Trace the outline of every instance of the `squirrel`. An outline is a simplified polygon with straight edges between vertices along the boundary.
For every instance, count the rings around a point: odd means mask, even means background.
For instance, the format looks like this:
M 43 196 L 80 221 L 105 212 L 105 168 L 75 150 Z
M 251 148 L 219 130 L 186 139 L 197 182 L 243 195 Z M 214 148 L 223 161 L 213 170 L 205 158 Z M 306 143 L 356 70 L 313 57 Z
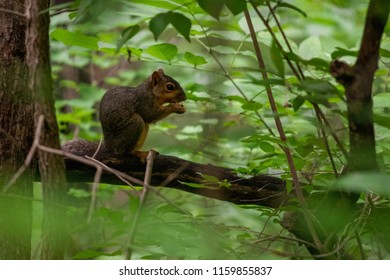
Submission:
M 183 114 L 186 110 L 184 106 L 179 102 L 186 100 L 186 96 L 182 88 L 178 82 L 169 76 L 166 75 L 162 69 L 158 69 L 143 83 L 135 87 L 120 86 L 112 88 L 105 93 L 100 103 L 99 109 L 99 113 L 103 134 L 103 142 L 97 153 L 103 152 L 114 153 L 119 155 L 130 154 L 139 157 L 143 162 L 149 152 L 139 151 L 143 144 L 147 136 L 149 128 L 149 124 L 154 123 L 166 117 L 172 113 Z M 98 148 L 98 144 L 81 139 L 77 139 L 67 142 L 62 146 L 62 150 L 78 155 L 93 155 Z

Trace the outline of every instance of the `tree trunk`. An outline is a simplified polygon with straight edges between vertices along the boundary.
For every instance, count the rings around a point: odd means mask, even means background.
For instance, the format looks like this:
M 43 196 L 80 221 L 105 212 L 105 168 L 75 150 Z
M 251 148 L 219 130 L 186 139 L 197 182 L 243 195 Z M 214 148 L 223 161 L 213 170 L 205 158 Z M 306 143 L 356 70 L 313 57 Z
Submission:
M 27 62 L 30 73 L 29 86 L 33 96 L 35 119 L 35 124 L 37 125 L 39 117 L 43 116 L 42 134 L 38 136 L 40 144 L 53 148 L 60 148 L 59 131 L 55 115 L 50 62 L 49 47 L 49 16 L 48 12 L 40 14 L 40 12 L 48 9 L 50 4 L 50 0 L 26 0 L 27 31 L 26 49 Z M 42 259 L 63 259 L 66 246 L 66 212 L 56 206 L 65 202 L 66 192 L 66 182 L 64 170 L 65 166 L 62 157 L 51 153 L 47 153 L 40 150 L 38 152 L 39 170 L 42 180 L 42 187 L 44 203 L 42 229 Z
M 39 14 L 49 7 L 49 0 L 38 0 L 10 1 L 0 0 L 0 39 L 0 135 L 0 185 L 2 189 L 0 197 L 0 259 L 31 259 L 31 231 L 32 221 L 33 173 L 38 162 L 42 180 L 44 207 L 42 230 L 42 259 L 64 259 L 65 237 L 65 212 L 53 206 L 63 201 L 66 191 L 65 185 L 64 163 L 62 157 L 49 153 L 45 153 L 40 150 L 23 172 L 17 176 L 16 182 L 4 189 L 24 163 L 34 139 L 34 128 L 37 124 L 39 116 L 43 116 L 44 120 L 39 142 L 48 147 L 59 148 L 58 128 L 55 116 L 51 76 L 48 33 L 49 27 L 49 16 L 47 12 Z
M 334 61 L 331 66 L 331 73 L 345 88 L 347 100 L 349 126 L 350 152 L 348 161 L 349 171 L 364 171 L 377 169 L 376 153 L 375 148 L 375 138 L 373 116 L 372 86 L 374 78 L 374 74 L 377 69 L 379 56 L 380 44 L 383 32 L 389 15 L 390 7 L 390 1 L 386 0 L 371 0 L 368 8 L 363 36 L 357 60 L 354 66 L 350 66 L 344 62 L 340 61 Z
M 34 130 L 32 129 L 34 124 L 33 114 L 32 97 L 28 88 L 28 72 L 26 62 L 25 34 L 26 22 L 24 15 L 25 8 L 24 1 L 14 1 L 0 0 L 0 105 L 0 188 L 4 187 L 24 162 L 32 143 Z M 30 259 L 31 251 L 32 204 L 33 186 L 33 169 L 29 166 L 26 171 L 22 174 L 6 193 L 1 192 L 0 197 L 0 259 Z

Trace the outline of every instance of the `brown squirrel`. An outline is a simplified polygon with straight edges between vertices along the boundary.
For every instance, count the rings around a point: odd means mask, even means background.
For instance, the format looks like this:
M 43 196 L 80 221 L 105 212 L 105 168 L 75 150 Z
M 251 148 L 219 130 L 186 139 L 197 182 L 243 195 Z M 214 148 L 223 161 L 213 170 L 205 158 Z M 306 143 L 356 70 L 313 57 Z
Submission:
M 151 76 L 144 82 L 136 87 L 131 87 L 121 86 L 112 88 L 106 92 L 101 101 L 99 111 L 101 124 L 104 138 L 103 143 L 99 149 L 99 152 L 112 152 L 116 154 L 132 154 L 144 160 L 147 156 L 147 152 L 139 151 L 145 141 L 149 128 L 149 124 L 154 123 L 166 117 L 172 113 L 182 114 L 186 111 L 185 107 L 178 102 L 186 101 L 186 96 L 179 83 L 169 76 L 165 75 L 164 70 L 160 69 L 153 72 Z M 98 147 L 97 143 L 92 143 L 82 139 L 77 139 L 66 143 L 62 146 L 62 150 L 78 155 L 90 155 L 94 153 Z

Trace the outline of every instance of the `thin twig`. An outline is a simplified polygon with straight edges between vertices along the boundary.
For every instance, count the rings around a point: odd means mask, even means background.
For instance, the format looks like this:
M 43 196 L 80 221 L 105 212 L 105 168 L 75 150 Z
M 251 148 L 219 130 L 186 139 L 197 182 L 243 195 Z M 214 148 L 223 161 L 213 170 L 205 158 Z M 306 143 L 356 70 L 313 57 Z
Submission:
M 98 144 L 98 148 L 97 146 L 96 150 L 93 155 L 92 158 L 95 158 L 98 153 L 101 149 L 103 142 L 103 138 L 101 137 L 99 142 Z
M 17 15 L 17 16 L 25 18 L 26 16 L 25 14 L 11 10 L 2 8 L 0 8 L 0 12 L 8 13 L 10 14 Z
M 118 178 L 126 183 L 132 185 L 128 182 L 134 183 L 132 184 L 142 185 L 143 183 L 142 181 L 135 178 L 117 170 L 113 169 L 94 159 L 75 155 L 71 153 L 60 150 L 55 149 L 40 145 L 39 146 L 40 150 L 60 155 L 67 157 L 71 159 L 96 168 L 99 168 L 99 166 L 102 166 L 104 171 L 107 171 L 117 176 Z
M 325 146 L 325 148 L 329 157 L 330 161 L 335 177 L 338 177 L 338 172 L 334 161 L 333 156 L 331 152 L 328 139 L 324 129 L 322 119 L 319 112 L 319 107 L 317 106 L 315 106 L 315 111 L 317 118 L 317 119 L 319 122 L 319 135 L 321 136 Z
M 172 173 L 170 173 L 167 177 L 161 184 L 161 186 L 165 186 L 169 184 L 169 183 L 177 178 L 190 164 L 191 163 L 187 162 L 183 164 Z
M 323 110 L 318 110 L 318 113 L 321 118 L 325 124 L 329 129 L 330 133 L 337 144 L 340 150 L 345 158 L 348 159 L 349 157 L 348 153 L 344 145 L 338 137 L 335 132 L 332 128 L 328 120 L 322 111 Z M 313 105 L 315 105 L 314 103 Z M 317 104 L 316 106 L 318 106 Z
M 140 217 L 143 207 L 145 203 L 149 188 L 152 175 L 153 166 L 156 155 L 156 153 L 154 150 L 150 150 L 146 159 L 147 163 L 144 180 L 144 183 L 138 207 L 133 219 L 128 237 L 126 243 L 126 252 L 125 259 L 131 259 L 133 250 L 132 249 L 136 231 L 138 226 Z
M 358 245 L 359 253 L 360 251 L 360 257 L 361 255 L 360 259 L 365 260 L 367 259 L 363 246 L 361 238 L 357 229 L 356 227 L 354 230 L 355 237 Z
M 98 167 L 95 174 L 93 184 L 92 183 L 91 199 L 88 211 L 87 219 L 87 223 L 90 223 L 92 219 L 93 213 L 96 205 L 96 201 L 98 188 L 103 170 L 101 166 L 98 166 Z
M 52 17 L 60 14 L 69 12 L 69 13 L 78 11 L 76 10 L 78 9 L 68 8 L 64 8 L 66 9 L 61 9 L 57 11 L 50 13 L 50 17 Z

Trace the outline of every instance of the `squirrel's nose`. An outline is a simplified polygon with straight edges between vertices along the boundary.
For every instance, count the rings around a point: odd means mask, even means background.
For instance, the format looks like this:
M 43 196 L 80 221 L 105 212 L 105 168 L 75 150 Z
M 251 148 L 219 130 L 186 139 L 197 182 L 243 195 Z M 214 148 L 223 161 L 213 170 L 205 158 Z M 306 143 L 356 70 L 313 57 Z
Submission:
M 184 91 L 182 91 L 177 97 L 177 98 L 179 102 L 184 101 L 187 99 L 187 98 Z

